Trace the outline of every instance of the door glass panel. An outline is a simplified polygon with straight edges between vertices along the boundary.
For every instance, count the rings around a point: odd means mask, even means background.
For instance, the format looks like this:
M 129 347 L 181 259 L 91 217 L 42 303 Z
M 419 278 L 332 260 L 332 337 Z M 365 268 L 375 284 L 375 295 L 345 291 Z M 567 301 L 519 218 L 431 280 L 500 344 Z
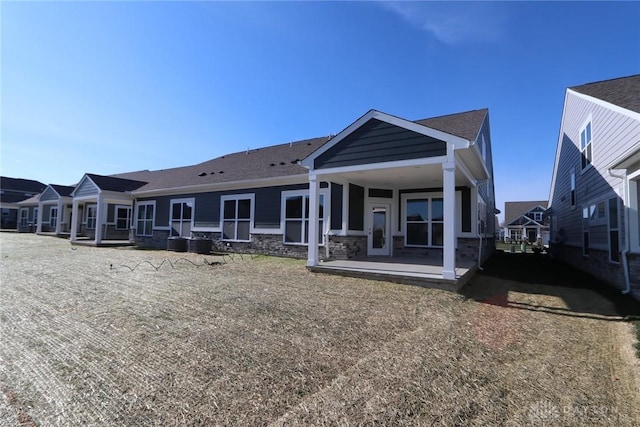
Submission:
M 373 209 L 373 216 L 372 239 L 372 247 L 375 249 L 381 249 L 386 247 L 386 209 L 378 207 Z

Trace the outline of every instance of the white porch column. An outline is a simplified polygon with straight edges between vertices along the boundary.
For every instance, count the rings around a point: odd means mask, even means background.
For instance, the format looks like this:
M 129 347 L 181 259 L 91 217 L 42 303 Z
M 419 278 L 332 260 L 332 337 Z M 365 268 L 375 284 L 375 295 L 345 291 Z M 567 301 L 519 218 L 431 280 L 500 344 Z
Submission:
M 319 211 L 318 206 L 319 184 L 315 175 L 310 174 L 309 179 L 309 224 L 308 231 L 309 229 L 308 242 L 308 257 L 307 266 L 316 266 L 319 262 L 318 239 L 318 213 Z
M 36 233 L 39 234 L 42 232 L 42 214 L 44 205 L 42 203 L 38 203 L 38 212 L 36 220 Z
M 57 236 L 61 233 L 62 229 L 62 224 L 64 217 L 64 213 L 63 206 L 64 206 L 61 200 L 59 199 L 57 206 L 58 213 L 55 232 Z
M 78 223 L 79 219 L 78 214 L 79 203 L 77 200 L 73 200 L 72 205 L 71 224 L 71 228 L 70 241 L 74 243 L 77 239 Z
M 455 269 L 456 249 L 455 220 L 456 216 L 455 211 L 455 176 L 456 166 L 455 161 L 447 162 L 442 164 L 443 172 L 443 183 L 444 225 L 443 264 L 443 279 L 451 280 L 455 280 L 456 276 Z
M 95 237 L 95 242 L 98 246 L 102 241 L 102 228 L 105 217 L 103 197 L 102 194 L 98 194 L 97 201 L 96 210 L 97 210 L 96 214 Z

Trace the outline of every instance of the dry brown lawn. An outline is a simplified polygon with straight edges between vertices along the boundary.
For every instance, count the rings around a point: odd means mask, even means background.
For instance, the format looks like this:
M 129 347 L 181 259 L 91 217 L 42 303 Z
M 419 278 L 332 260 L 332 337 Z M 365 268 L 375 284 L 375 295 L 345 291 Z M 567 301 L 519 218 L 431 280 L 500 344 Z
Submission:
M 309 273 L 302 261 L 264 257 L 221 257 L 119 248 L 71 247 L 68 241 L 25 234 L 1 233 L 0 337 L 0 425 L 57 425 L 413 425 L 640 425 L 639 366 L 633 352 L 631 326 L 622 320 L 599 294 L 580 289 L 548 289 L 548 285 L 523 285 L 481 275 L 473 279 L 465 295 L 402 285 Z M 584 311 L 566 301 L 584 300 Z

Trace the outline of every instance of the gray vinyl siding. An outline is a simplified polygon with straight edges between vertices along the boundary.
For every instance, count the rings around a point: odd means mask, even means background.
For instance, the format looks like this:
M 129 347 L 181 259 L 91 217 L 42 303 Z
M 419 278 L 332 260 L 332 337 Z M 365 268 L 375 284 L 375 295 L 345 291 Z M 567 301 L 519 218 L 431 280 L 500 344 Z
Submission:
M 40 202 L 55 200 L 59 200 L 59 195 L 50 187 L 48 187 L 41 195 L 39 199 Z
M 314 163 L 314 168 L 319 169 L 367 164 L 439 156 L 446 155 L 446 143 L 442 141 L 372 118 L 359 129 L 342 140 L 317 158 Z
M 97 195 L 99 193 L 99 189 L 93 183 L 90 179 L 85 179 L 79 187 L 77 187 L 74 193 L 74 197 L 78 197 L 91 196 Z
M 486 228 L 486 234 L 493 235 L 495 232 L 495 196 L 493 172 L 493 161 L 491 136 L 489 120 L 485 118 L 477 138 L 477 143 L 481 153 L 483 148 L 482 145 L 485 144 L 485 155 L 486 153 L 485 164 L 489 174 L 489 179 L 478 184 L 478 192 L 480 196 L 485 202 L 487 207 L 485 220 Z M 468 224 L 464 221 L 465 216 L 463 211 L 463 231 L 471 231 L 470 215 Z M 463 202 L 465 201 L 463 192 Z
M 194 227 L 211 227 L 216 228 L 220 226 L 220 217 L 221 197 L 236 194 L 254 194 L 255 205 L 254 210 L 254 229 L 280 228 L 281 210 L 281 191 L 308 189 L 308 184 L 296 184 L 294 185 L 254 188 L 205 193 L 194 193 L 164 196 L 153 198 L 144 198 L 138 199 L 139 202 L 156 201 L 155 225 L 160 228 L 169 226 L 171 200 L 192 198 L 195 200 L 194 221 Z
M 561 131 L 561 145 L 556 167 L 554 192 L 551 196 L 552 215 L 556 218 L 558 230 L 553 230 L 554 236 L 562 229 L 565 244 L 582 246 L 582 234 L 583 230 L 582 211 L 583 207 L 618 196 L 616 192 L 622 195 L 623 179 L 609 174 L 607 167 L 625 152 L 640 143 L 640 122 L 620 113 L 568 92 L 563 113 L 563 127 Z M 582 171 L 580 147 L 580 131 L 590 116 L 591 117 L 592 135 L 592 164 Z M 576 206 L 573 210 L 570 205 L 570 170 L 575 168 L 576 188 Z M 598 230 L 592 231 L 590 226 L 590 246 L 607 241 Z M 624 233 L 620 232 L 621 244 L 624 244 Z M 623 218 L 621 217 L 620 230 L 624 229 Z

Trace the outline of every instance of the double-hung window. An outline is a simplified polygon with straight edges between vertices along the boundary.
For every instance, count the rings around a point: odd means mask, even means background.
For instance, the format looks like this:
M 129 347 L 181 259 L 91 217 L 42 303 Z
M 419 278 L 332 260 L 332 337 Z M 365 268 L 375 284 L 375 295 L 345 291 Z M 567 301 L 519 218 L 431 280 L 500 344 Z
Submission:
M 284 232 L 284 243 L 291 244 L 308 244 L 309 238 L 309 195 L 307 189 L 302 191 L 289 191 L 283 192 L 282 199 L 282 205 Z M 318 196 L 319 201 L 318 210 L 318 244 L 324 244 L 324 226 L 326 222 L 325 215 L 325 201 L 329 196 L 321 192 Z
M 576 183 L 575 170 L 571 168 L 570 175 L 570 205 L 573 209 L 576 205 Z
M 432 246 L 439 247 L 443 246 L 444 216 L 443 201 L 443 197 L 428 197 L 407 197 L 404 204 L 405 220 L 405 246 Z
M 50 210 L 50 217 L 49 226 L 53 228 L 55 228 L 57 226 L 58 216 L 58 208 L 56 207 L 51 207 Z
M 89 204 L 91 205 L 87 205 L 87 214 L 86 223 L 87 229 L 95 229 L 96 227 L 97 213 L 97 205 L 95 204 Z
M 154 213 L 155 207 L 155 202 L 147 202 L 145 203 L 139 203 L 137 207 L 137 213 L 136 234 L 139 236 L 151 236 L 153 232 Z
M 193 221 L 194 199 L 177 199 L 175 200 L 171 200 L 171 236 L 191 237 L 190 236 Z
M 592 160 L 592 136 L 591 121 L 588 121 L 586 125 L 582 128 L 580 132 L 581 160 L 582 169 L 584 169 L 591 164 Z
M 130 228 L 131 216 L 131 208 L 127 206 L 116 206 L 116 230 L 127 230 Z
M 221 197 L 222 207 L 222 240 L 231 241 L 250 241 L 251 226 L 253 219 L 253 212 L 254 198 L 253 194 L 225 196 Z

